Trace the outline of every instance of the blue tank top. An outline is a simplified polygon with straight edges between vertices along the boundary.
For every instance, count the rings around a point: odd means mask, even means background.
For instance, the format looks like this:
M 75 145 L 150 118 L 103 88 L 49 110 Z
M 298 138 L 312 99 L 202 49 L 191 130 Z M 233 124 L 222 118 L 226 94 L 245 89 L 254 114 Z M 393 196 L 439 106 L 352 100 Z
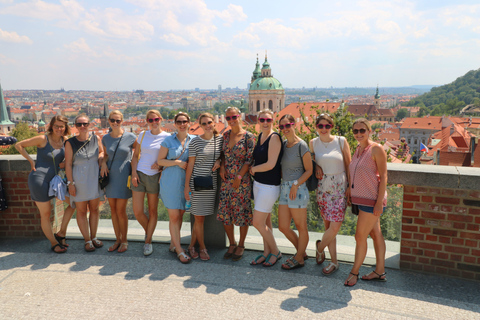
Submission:
M 268 171 L 262 172 L 256 172 L 254 176 L 255 181 L 263 184 L 270 185 L 275 185 L 277 186 L 281 184 L 281 161 L 283 153 L 283 145 L 281 142 L 281 149 L 279 154 L 274 168 Z M 268 162 L 268 156 L 269 144 L 270 140 L 273 135 L 277 135 L 281 138 L 279 134 L 274 132 L 267 138 L 265 142 L 261 145 L 260 144 L 262 133 L 261 132 L 259 136 L 255 147 L 253 152 L 254 166 L 262 164 Z

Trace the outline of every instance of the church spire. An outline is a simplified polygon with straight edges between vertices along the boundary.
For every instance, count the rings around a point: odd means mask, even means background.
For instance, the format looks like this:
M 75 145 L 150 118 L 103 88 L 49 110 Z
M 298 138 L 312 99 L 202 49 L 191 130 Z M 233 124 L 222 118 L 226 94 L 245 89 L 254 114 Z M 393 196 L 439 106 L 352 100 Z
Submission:
M 0 125 L 14 125 L 14 123 L 10 121 L 7 110 L 6 105 L 4 98 L 3 89 L 2 91 L 1 83 L 0 86 Z

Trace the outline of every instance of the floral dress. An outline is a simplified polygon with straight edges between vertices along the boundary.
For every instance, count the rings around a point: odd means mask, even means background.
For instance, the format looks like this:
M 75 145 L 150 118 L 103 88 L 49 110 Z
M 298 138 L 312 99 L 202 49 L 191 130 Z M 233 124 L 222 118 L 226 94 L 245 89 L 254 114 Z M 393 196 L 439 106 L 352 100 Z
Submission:
M 223 144 L 222 148 L 225 158 L 225 180 L 221 183 L 219 208 L 217 216 L 217 220 L 221 221 L 226 225 L 248 226 L 252 225 L 253 220 L 253 216 L 250 196 L 252 189 L 252 180 L 250 174 L 245 174 L 242 179 L 238 189 L 233 189 L 233 183 L 241 169 L 245 163 L 251 164 L 253 160 L 253 150 L 255 146 L 255 136 L 248 132 L 230 149 L 229 144 L 231 129 L 223 134 Z

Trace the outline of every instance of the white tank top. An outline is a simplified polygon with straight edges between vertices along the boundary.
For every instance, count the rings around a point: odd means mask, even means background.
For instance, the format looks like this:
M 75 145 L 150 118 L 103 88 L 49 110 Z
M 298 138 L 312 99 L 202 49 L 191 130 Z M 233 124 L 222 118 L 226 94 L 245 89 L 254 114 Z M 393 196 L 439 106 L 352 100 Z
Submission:
M 333 175 L 345 172 L 345 168 L 342 154 L 342 150 L 344 145 L 345 138 L 343 137 L 334 136 L 334 138 L 331 142 L 325 143 L 321 141 L 319 137 L 312 140 L 313 148 L 315 155 L 315 161 L 322 169 L 324 174 Z

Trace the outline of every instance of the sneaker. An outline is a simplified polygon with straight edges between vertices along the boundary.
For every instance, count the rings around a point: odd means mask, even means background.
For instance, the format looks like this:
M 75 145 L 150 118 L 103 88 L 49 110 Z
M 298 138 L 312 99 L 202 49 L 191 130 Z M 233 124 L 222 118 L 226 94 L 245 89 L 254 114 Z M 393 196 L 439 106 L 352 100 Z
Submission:
M 144 246 L 144 255 L 147 256 L 152 254 L 153 252 L 153 247 L 151 243 L 146 243 Z

